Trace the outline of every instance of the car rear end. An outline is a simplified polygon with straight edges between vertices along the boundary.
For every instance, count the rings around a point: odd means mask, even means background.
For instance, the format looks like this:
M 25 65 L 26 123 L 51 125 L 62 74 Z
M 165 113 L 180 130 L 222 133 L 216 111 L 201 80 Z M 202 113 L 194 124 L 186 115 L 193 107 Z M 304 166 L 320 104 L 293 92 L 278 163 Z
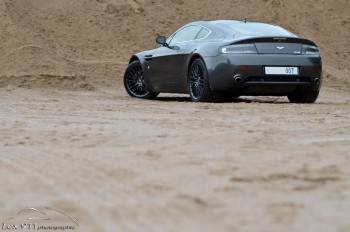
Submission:
M 298 37 L 292 33 L 276 25 L 257 22 L 224 20 L 225 21 L 212 21 L 213 27 L 225 35 L 225 41 L 218 49 L 218 55 L 215 57 L 204 57 L 208 70 L 210 85 L 213 90 L 225 90 L 236 93 L 236 95 L 285 95 L 290 96 L 299 94 L 301 96 L 307 92 L 315 92 L 315 96 L 317 95 L 322 83 L 322 62 L 317 45 L 312 41 Z M 311 100 L 305 100 L 305 102 L 311 102 Z
M 220 54 L 215 58 L 208 58 L 207 63 L 213 68 L 209 69 L 210 83 L 213 90 L 227 90 L 234 89 L 239 90 L 240 94 L 249 95 L 286 95 L 298 89 L 309 90 L 319 90 L 322 80 L 322 64 L 320 55 L 316 44 L 308 40 L 295 37 L 288 38 L 276 37 L 266 37 L 262 38 L 252 38 L 236 42 L 220 48 Z

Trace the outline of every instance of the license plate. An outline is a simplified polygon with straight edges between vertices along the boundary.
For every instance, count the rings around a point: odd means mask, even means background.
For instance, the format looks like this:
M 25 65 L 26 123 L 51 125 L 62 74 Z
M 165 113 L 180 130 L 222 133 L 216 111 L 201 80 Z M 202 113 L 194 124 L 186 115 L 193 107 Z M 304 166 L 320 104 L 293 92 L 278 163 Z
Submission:
M 265 67 L 265 74 L 270 75 L 299 75 L 299 68 L 297 67 Z

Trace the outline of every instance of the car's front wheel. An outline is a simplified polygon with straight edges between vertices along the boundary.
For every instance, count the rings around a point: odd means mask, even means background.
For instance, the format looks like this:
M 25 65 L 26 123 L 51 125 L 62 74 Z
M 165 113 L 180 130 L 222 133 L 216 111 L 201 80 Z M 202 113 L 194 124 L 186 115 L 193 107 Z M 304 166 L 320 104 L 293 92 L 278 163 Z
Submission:
M 188 77 L 188 86 L 191 99 L 194 102 L 216 102 L 218 101 L 220 96 L 219 93 L 211 90 L 210 87 L 209 83 L 207 70 L 205 64 L 202 59 L 197 59 L 192 62 L 192 63 L 189 70 Z
M 290 102 L 293 103 L 314 103 L 317 99 L 319 94 L 319 90 L 315 90 L 317 91 L 297 91 L 292 93 L 287 96 Z
M 131 63 L 130 63 L 125 72 L 124 77 L 124 86 L 127 92 L 130 96 L 145 99 L 152 99 L 158 96 L 160 94 L 156 92 L 151 92 L 147 90 L 145 84 L 144 79 L 143 72 L 140 61 L 135 61 Z

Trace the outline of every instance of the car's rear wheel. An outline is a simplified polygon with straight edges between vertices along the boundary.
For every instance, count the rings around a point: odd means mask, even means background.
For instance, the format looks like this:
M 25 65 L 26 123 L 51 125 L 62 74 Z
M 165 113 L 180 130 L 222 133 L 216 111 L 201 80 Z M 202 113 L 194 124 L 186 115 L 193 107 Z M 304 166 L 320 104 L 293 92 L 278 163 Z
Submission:
M 124 77 L 124 86 L 127 92 L 130 96 L 145 99 L 152 99 L 158 96 L 160 94 L 156 92 L 151 92 L 147 90 L 145 84 L 143 74 L 143 72 L 140 61 L 135 61 L 131 63 L 130 63 L 125 72 Z
M 314 103 L 317 99 L 319 94 L 319 90 L 315 90 L 317 91 L 297 91 L 292 93 L 287 96 L 290 102 L 293 103 Z
M 188 79 L 188 86 L 191 99 L 194 102 L 216 102 L 218 101 L 220 96 L 219 93 L 211 90 L 210 87 L 209 83 L 207 70 L 205 64 L 202 59 L 197 58 L 199 59 L 194 60 L 191 65 L 189 70 Z

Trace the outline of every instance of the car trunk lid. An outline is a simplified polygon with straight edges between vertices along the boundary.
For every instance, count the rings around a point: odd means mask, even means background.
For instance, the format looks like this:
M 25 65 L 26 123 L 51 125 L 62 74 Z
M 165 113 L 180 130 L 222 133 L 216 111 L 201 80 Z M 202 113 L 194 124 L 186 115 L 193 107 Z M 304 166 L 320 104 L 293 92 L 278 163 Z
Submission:
M 302 50 L 302 44 L 298 43 L 293 43 L 265 42 L 256 42 L 255 45 L 257 49 L 258 53 L 263 54 L 301 54 Z
M 258 53 L 263 54 L 296 54 L 294 55 L 302 54 L 302 46 L 305 45 L 309 45 L 316 46 L 315 43 L 309 40 L 297 37 L 287 37 L 283 38 L 267 37 L 254 37 L 250 38 L 247 38 L 237 41 L 231 44 L 255 44 L 256 50 L 257 48 Z

